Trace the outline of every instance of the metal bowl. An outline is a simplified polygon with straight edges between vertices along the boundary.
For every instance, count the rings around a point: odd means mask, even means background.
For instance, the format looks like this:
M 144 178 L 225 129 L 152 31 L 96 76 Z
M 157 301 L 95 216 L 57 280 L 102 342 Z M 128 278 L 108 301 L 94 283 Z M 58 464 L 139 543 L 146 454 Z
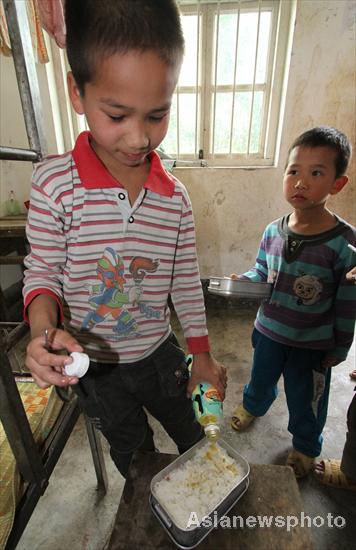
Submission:
M 183 529 L 177 525 L 172 517 L 155 491 L 155 485 L 176 468 L 180 467 L 187 461 L 192 458 L 198 449 L 207 443 L 206 437 L 191 448 L 154 476 L 151 482 L 151 490 L 149 500 L 152 511 L 164 529 L 179 548 L 186 550 L 194 548 L 209 534 L 214 527 L 214 523 L 213 519 L 218 520 L 227 513 L 232 508 L 248 489 L 250 468 L 248 462 L 224 440 L 219 439 L 218 443 L 237 464 L 241 474 L 237 477 L 235 485 L 209 514 L 206 518 L 211 520 L 210 524 L 204 521 L 199 526 Z M 213 483 L 215 480 L 208 480 Z M 186 503 L 182 503 L 183 508 Z
M 234 280 L 228 277 L 211 277 L 209 281 L 208 291 L 212 294 L 230 297 L 238 297 L 256 299 L 264 300 L 270 297 L 272 290 L 272 283 L 262 282 L 255 282 L 242 279 Z

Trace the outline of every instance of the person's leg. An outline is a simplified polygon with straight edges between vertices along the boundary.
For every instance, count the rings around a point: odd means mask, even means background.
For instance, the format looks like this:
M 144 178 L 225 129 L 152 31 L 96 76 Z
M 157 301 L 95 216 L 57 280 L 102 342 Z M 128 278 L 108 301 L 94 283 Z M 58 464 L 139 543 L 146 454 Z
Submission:
M 231 425 L 236 431 L 241 431 L 247 428 L 253 421 L 256 417 L 264 415 L 278 395 L 277 383 L 281 375 L 288 351 L 288 347 L 273 341 L 254 329 L 252 335 L 252 344 L 254 349 L 253 362 L 250 382 L 244 387 L 243 398 L 243 402 L 234 410 L 231 421 Z
M 356 395 L 355 393 L 348 409 L 347 416 L 347 429 L 346 440 L 344 448 L 340 467 L 345 476 L 353 481 L 354 484 L 356 484 Z
M 243 406 L 248 412 L 254 416 L 263 416 L 268 410 L 278 395 L 277 383 L 282 373 L 284 364 L 286 360 L 288 348 L 282 344 L 274 341 L 260 333 L 255 328 L 252 335 L 252 342 L 254 349 L 253 363 L 250 382 L 244 387 L 243 398 Z
M 145 407 L 162 425 L 168 434 L 176 444 L 180 453 L 185 452 L 204 436 L 203 427 L 196 421 L 191 399 L 186 397 L 186 389 L 189 376 L 184 352 L 180 347 L 174 335 L 171 336 L 151 357 L 154 373 L 140 389 L 138 395 Z
M 316 457 L 320 454 L 323 440 L 322 433 L 326 420 L 330 385 L 331 369 L 324 369 L 321 365 L 321 361 L 324 355 L 323 351 L 293 348 L 285 368 L 284 375 L 285 389 L 289 413 L 289 420 L 288 429 L 293 437 L 293 448 L 300 453 L 312 458 Z M 310 461 L 310 468 L 313 462 Z
M 336 459 L 323 459 L 318 461 L 315 465 L 314 471 L 317 479 L 320 483 L 336 488 L 340 488 L 349 490 L 356 491 L 356 394 L 355 394 L 348 409 L 347 416 L 347 423 L 348 431 L 346 435 L 346 440 L 341 461 Z
M 92 365 L 88 372 L 74 388 L 79 398 L 81 408 L 102 432 L 110 444 L 110 454 L 116 466 L 122 475 L 126 478 L 133 453 L 137 449 L 154 450 L 153 434 L 141 405 L 127 387 L 121 375 L 121 369 L 119 365 L 112 366 L 102 364 L 100 365 Z M 138 364 L 132 364 L 132 369 Z

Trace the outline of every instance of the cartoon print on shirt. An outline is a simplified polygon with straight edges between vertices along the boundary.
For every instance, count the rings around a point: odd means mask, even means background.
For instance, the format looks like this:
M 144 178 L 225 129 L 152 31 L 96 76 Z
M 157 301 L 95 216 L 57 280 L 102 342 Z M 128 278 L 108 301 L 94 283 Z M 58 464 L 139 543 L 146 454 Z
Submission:
M 102 322 L 109 316 L 118 321 L 113 331 L 122 336 L 137 336 L 137 324 L 128 310 L 123 306 L 130 303 L 130 295 L 123 293 L 125 280 L 124 273 L 124 264 L 121 258 L 112 248 L 109 247 L 104 250 L 103 256 L 97 261 L 97 274 L 98 278 L 101 282 L 92 286 L 89 298 L 89 303 L 95 310 L 88 313 L 83 321 L 82 326 L 82 330 L 89 330 L 97 324 Z
M 140 256 L 135 256 L 132 260 L 129 267 L 129 270 L 132 275 L 136 285 L 136 283 L 140 284 L 143 280 L 147 272 L 150 273 L 154 273 L 158 269 L 159 263 L 159 259 L 152 260 L 148 258 Z
M 135 302 L 144 316 L 149 319 L 153 317 L 157 318 L 157 319 L 161 317 L 161 312 L 141 301 L 141 298 L 143 293 L 141 285 L 147 273 L 153 273 L 157 271 L 159 264 L 159 259 L 152 260 L 148 258 L 140 256 L 135 256 L 132 260 L 129 267 L 129 270 L 132 275 L 135 285 Z
M 303 274 L 294 281 L 293 289 L 297 297 L 298 297 L 297 302 L 298 305 L 312 305 L 319 301 L 323 288 L 323 286 L 319 279 L 316 276 L 312 275 Z

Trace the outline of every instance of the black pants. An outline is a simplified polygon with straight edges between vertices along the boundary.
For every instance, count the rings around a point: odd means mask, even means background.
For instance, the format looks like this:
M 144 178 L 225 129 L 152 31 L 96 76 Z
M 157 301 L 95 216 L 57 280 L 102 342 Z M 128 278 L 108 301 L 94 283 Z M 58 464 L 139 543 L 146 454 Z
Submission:
M 135 363 L 117 365 L 92 363 L 87 373 L 73 389 L 77 393 L 82 408 L 89 418 L 94 419 L 109 443 L 111 456 L 121 474 L 126 477 L 133 453 L 137 449 L 154 451 L 153 433 L 149 425 L 144 408 L 161 423 L 164 429 L 176 444 L 180 453 L 184 452 L 203 437 L 203 430 L 195 418 L 191 400 L 186 397 L 187 369 L 184 353 L 172 333 L 151 356 Z
M 356 479 L 356 393 L 355 393 L 351 402 L 348 409 L 347 416 L 347 426 L 348 430 L 346 438 L 346 442 L 344 447 L 341 464 L 341 469 L 345 475 L 354 481 L 355 483 Z

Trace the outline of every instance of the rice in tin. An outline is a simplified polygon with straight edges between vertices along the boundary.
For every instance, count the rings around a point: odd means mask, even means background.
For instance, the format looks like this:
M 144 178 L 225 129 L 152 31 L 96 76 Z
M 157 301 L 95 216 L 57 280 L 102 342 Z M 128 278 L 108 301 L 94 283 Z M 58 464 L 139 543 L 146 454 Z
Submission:
M 173 470 L 164 478 L 155 484 L 154 491 L 156 497 L 179 528 L 187 529 L 188 523 L 194 512 L 194 522 L 198 518 L 199 524 L 204 517 L 210 514 L 236 485 L 242 477 L 235 460 L 229 456 L 225 450 L 216 443 L 207 443 L 197 450 L 196 454 L 182 465 Z

